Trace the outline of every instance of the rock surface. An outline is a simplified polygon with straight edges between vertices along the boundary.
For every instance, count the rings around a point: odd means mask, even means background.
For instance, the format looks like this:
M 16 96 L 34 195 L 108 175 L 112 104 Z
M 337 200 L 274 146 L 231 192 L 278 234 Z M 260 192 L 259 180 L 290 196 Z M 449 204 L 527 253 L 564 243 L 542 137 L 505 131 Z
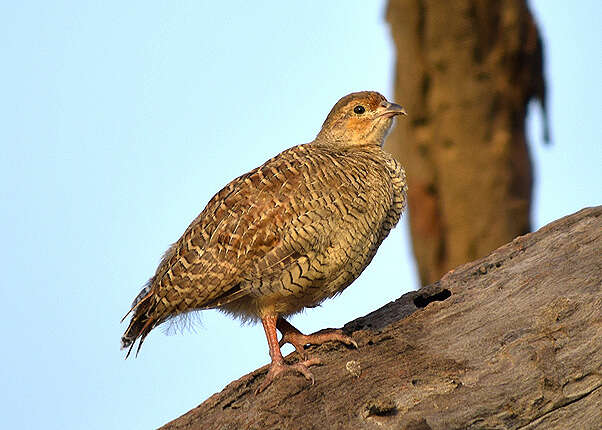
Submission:
M 586 209 L 552 223 L 534 233 L 519 237 L 482 259 L 459 267 L 434 284 L 408 294 L 376 311 L 345 325 L 344 330 L 358 342 L 359 350 L 331 344 L 310 348 L 309 353 L 322 359 L 324 365 L 312 368 L 316 381 L 312 387 L 301 377 L 290 375 L 278 380 L 259 395 L 253 394 L 267 370 L 262 368 L 233 382 L 193 410 L 164 426 L 163 430 L 188 429 L 423 429 L 598 429 L 602 419 L 602 206 Z

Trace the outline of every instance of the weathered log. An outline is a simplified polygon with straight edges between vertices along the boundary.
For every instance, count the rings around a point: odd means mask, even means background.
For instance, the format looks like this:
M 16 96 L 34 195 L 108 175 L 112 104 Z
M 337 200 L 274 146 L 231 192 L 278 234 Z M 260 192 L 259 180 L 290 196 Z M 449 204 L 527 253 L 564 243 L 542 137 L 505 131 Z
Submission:
M 301 377 L 290 375 L 278 380 L 257 396 L 253 393 L 267 371 L 263 367 L 235 381 L 183 416 L 165 425 L 162 429 L 387 429 L 598 429 L 602 418 L 602 206 L 586 209 L 552 223 L 534 233 L 519 237 L 482 259 L 459 267 L 434 284 L 410 293 L 370 314 L 346 324 L 344 330 L 360 344 L 357 350 L 331 344 L 309 348 L 309 354 L 319 357 L 325 365 L 313 368 L 316 380 L 313 386 Z

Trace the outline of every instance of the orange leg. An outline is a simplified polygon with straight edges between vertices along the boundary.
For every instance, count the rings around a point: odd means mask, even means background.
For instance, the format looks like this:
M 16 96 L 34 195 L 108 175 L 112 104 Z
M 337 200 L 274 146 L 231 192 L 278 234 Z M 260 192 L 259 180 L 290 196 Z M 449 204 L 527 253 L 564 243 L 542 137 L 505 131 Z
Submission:
M 341 342 L 346 345 L 358 348 L 357 343 L 350 337 L 346 335 L 339 329 L 324 329 L 310 335 L 305 335 L 289 323 L 284 318 L 277 318 L 276 327 L 282 334 L 282 338 L 279 343 L 280 347 L 287 343 L 292 344 L 303 359 L 307 358 L 306 357 L 304 346 L 308 344 L 316 345 L 331 341 Z
M 262 391 L 279 375 L 292 372 L 300 373 L 313 384 L 314 378 L 308 367 L 312 365 L 319 364 L 319 359 L 315 359 L 307 360 L 293 364 L 285 364 L 277 338 L 276 327 L 278 316 L 268 316 L 261 319 L 268 343 L 271 362 L 268 372 L 264 381 L 255 392 L 256 394 Z

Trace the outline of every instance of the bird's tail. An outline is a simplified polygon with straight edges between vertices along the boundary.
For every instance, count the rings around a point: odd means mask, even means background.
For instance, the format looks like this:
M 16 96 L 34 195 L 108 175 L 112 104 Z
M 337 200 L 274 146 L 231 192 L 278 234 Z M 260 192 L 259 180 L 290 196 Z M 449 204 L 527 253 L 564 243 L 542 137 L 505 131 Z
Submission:
M 126 359 L 128 358 L 132 350 L 137 339 L 140 339 L 136 353 L 137 355 L 146 337 L 150 331 L 162 321 L 156 315 L 157 302 L 155 296 L 151 290 L 150 285 L 147 285 L 136 298 L 127 314 L 123 317 L 122 322 L 130 313 L 134 312 L 128 327 L 121 338 L 121 349 L 128 349 Z

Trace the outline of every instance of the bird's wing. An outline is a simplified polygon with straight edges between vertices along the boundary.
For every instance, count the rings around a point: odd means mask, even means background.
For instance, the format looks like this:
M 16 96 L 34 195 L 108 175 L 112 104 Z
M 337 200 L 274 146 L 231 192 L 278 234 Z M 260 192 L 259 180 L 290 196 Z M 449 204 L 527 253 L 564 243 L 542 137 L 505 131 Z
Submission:
M 276 279 L 302 258 L 307 258 L 323 252 L 330 246 L 334 235 L 341 232 L 345 224 L 351 221 L 350 209 L 354 208 L 356 214 L 366 207 L 366 187 L 362 172 L 351 172 L 353 163 L 348 163 L 327 152 L 312 148 L 309 153 L 304 145 L 286 151 L 262 166 L 244 181 L 254 184 L 241 191 L 234 212 L 242 216 L 232 218 L 222 229 L 222 242 L 230 244 L 226 250 L 239 269 L 237 276 L 245 281 L 244 286 L 221 297 L 217 306 L 227 303 L 250 292 L 257 294 L 265 293 L 260 286 L 252 287 L 254 281 Z M 349 177 L 356 173 L 355 179 Z
M 281 235 L 294 216 L 293 195 L 305 179 L 301 170 L 308 170 L 303 160 L 303 145 L 283 152 L 252 171 L 232 181 L 212 198 L 202 212 L 189 226 L 181 238 L 168 249 L 150 283 L 152 292 L 166 303 L 181 303 L 182 309 L 212 307 L 225 300 L 229 301 L 241 294 L 238 284 L 242 281 L 241 275 L 250 264 L 262 259 L 267 267 L 290 256 L 294 251 L 283 246 Z
M 304 144 L 287 150 L 250 172 L 234 180 L 212 198 L 203 211 L 191 224 L 181 238 L 168 250 L 152 282 L 158 295 L 170 303 L 180 302 L 182 309 L 218 307 L 248 293 L 241 285 L 254 278 L 288 266 L 303 255 L 321 250 L 328 245 L 330 235 L 342 216 L 340 195 L 358 195 L 353 192 L 341 192 L 341 188 L 351 187 L 349 180 L 329 173 L 324 159 L 313 160 Z

